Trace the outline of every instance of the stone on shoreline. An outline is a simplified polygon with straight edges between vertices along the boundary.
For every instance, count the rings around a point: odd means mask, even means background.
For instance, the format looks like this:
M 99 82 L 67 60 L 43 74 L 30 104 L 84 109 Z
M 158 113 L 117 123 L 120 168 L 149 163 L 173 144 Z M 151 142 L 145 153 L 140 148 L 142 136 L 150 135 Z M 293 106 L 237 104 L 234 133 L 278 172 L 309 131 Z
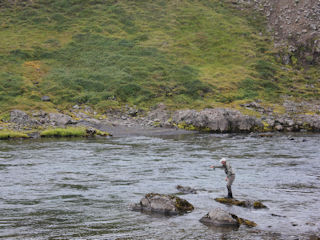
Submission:
M 141 199 L 139 203 L 132 206 L 132 210 L 137 211 L 157 213 L 165 215 L 175 215 L 187 213 L 193 211 L 194 209 L 193 205 L 188 202 L 188 201 L 172 195 L 154 193 L 151 193 L 147 194 Z
M 253 222 L 239 217 L 235 215 L 225 211 L 220 208 L 216 208 L 208 212 L 205 216 L 200 219 L 200 223 L 201 222 L 206 225 L 220 227 L 232 227 L 236 228 L 243 224 L 249 227 L 253 227 L 257 226 L 257 224 Z
M 254 208 L 256 209 L 267 208 L 264 204 L 259 201 L 254 201 L 248 200 L 242 201 L 234 199 L 226 198 L 215 198 L 215 202 L 216 201 L 223 204 L 232 205 L 248 208 Z

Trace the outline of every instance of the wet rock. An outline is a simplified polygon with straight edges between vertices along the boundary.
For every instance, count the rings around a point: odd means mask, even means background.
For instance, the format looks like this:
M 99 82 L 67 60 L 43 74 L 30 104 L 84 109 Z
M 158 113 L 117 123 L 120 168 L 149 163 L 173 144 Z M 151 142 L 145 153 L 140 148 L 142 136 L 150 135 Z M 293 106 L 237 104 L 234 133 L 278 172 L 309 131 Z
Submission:
M 237 228 L 238 227 L 242 224 L 246 225 L 249 227 L 255 227 L 256 223 L 253 222 L 239 217 L 235 215 L 225 211 L 220 208 L 217 208 L 212 210 L 199 220 L 203 223 L 203 224 L 212 226 L 223 227 L 233 227 Z
M 179 185 L 177 185 L 176 188 L 179 192 L 184 193 L 186 193 L 197 194 L 197 190 L 193 188 L 186 186 L 186 187 Z
M 237 227 L 240 225 L 237 219 L 235 218 L 229 213 L 225 211 L 220 208 L 217 208 L 212 210 L 199 220 L 206 225 L 211 225 L 221 227 L 225 226 L 226 227 L 230 226 Z
M 241 201 L 236 199 L 224 198 L 215 198 L 215 202 L 216 201 L 220 203 L 228 205 L 233 205 L 248 208 L 254 208 L 256 209 L 267 208 L 264 204 L 259 201 L 255 201 L 249 200 Z
M 132 206 L 132 210 L 137 211 L 143 211 L 157 213 L 167 215 L 174 215 L 187 213 L 193 211 L 194 209 L 193 205 L 191 204 L 187 201 L 178 197 L 171 195 L 162 194 L 154 193 L 150 193 L 145 195 L 146 196 L 139 201 L 141 202 Z
M 286 218 L 286 216 L 279 215 L 277 214 L 273 214 L 272 212 L 271 216 L 277 217 Z

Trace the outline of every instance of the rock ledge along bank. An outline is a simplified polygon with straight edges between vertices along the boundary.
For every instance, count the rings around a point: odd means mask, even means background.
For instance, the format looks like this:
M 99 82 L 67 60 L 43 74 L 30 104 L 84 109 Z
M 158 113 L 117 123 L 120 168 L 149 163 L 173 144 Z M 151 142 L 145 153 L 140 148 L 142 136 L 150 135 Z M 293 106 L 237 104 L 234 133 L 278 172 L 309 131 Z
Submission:
M 217 133 L 268 132 L 297 132 L 301 131 L 316 132 L 320 132 L 320 105 L 303 103 L 298 104 L 287 100 L 284 105 L 285 110 L 285 114 L 277 114 L 271 109 L 266 109 L 257 102 L 248 103 L 241 106 L 258 113 L 261 117 L 248 116 L 237 110 L 221 108 L 210 108 L 199 111 L 189 109 L 173 111 L 168 110 L 164 104 L 160 104 L 156 107 L 147 113 L 136 109 L 129 108 L 129 109 L 116 112 L 109 112 L 99 115 L 90 109 L 73 109 L 67 112 L 48 113 L 43 111 L 35 111 L 30 114 L 20 110 L 12 110 L 6 118 L 0 119 L 0 129 L 17 130 L 15 131 L 33 130 L 60 127 L 89 127 L 108 132 L 112 134 L 114 131 L 138 133 L 152 129 L 178 129 L 202 131 Z M 306 114 L 306 109 L 309 109 L 314 113 Z M 132 116 L 132 112 L 137 113 Z
M 237 110 L 222 108 L 212 108 L 199 111 L 187 109 L 188 110 L 178 110 L 173 112 L 166 110 L 166 108 L 163 104 L 159 104 L 157 108 L 149 112 L 147 116 L 140 119 L 144 125 L 150 126 L 171 127 L 181 128 L 191 130 L 205 131 L 219 133 L 259 132 L 297 132 L 301 131 L 320 132 L 320 105 L 318 104 L 302 103 L 298 104 L 287 100 L 284 105 L 285 110 L 285 114 L 280 114 L 276 113 L 271 109 L 265 108 L 257 102 L 252 102 L 241 106 L 247 109 L 259 113 L 260 118 L 243 114 Z M 308 109 L 315 113 L 312 114 L 304 114 Z

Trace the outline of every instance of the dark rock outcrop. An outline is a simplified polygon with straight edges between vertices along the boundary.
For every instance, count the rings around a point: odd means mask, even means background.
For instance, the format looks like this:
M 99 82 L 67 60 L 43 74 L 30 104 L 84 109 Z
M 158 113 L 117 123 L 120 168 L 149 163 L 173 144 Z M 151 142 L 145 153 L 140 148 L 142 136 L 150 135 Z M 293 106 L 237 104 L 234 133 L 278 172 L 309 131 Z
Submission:
M 152 193 L 150 193 L 145 195 L 145 197 L 140 200 L 140 203 L 132 205 L 132 210 L 137 211 L 157 213 L 167 215 L 175 215 L 187 213 L 193 211 L 194 209 L 193 205 L 191 204 L 187 201 L 178 197 L 171 195 Z
M 276 0 L 237 0 L 233 2 L 239 3 L 240 10 L 245 10 L 248 6 L 253 8 L 265 15 L 268 24 L 268 28 L 273 35 L 277 49 L 281 49 L 281 56 L 283 64 L 289 64 L 293 62 L 292 59 L 295 57 L 307 63 L 320 63 L 320 2 L 315 0 L 305 0 L 301 1 L 283 0 L 280 1 Z
M 38 121 L 34 120 L 35 119 L 30 118 L 28 114 L 20 110 L 12 110 L 10 113 L 10 122 L 14 123 L 20 126 L 34 126 L 38 124 Z
M 49 113 L 49 119 L 52 124 L 56 126 L 64 126 L 69 124 L 73 124 L 76 122 L 69 116 L 64 114 L 58 113 Z
M 239 217 L 235 215 L 225 211 L 220 208 L 217 208 L 212 210 L 199 220 L 203 223 L 203 224 L 211 226 L 222 227 L 232 227 L 236 228 L 240 226 L 242 224 L 246 225 L 249 227 L 255 227 L 256 223 L 253 222 Z
M 205 130 L 209 131 L 222 133 L 231 132 L 248 132 L 256 130 L 254 129 L 262 128 L 263 124 L 259 120 L 254 117 L 249 116 L 241 114 L 239 111 L 235 110 L 218 108 L 219 109 L 205 109 L 199 112 L 194 110 L 181 110 L 174 113 L 172 118 L 172 122 L 178 125 L 185 125 L 187 129 L 190 126 L 196 130 Z

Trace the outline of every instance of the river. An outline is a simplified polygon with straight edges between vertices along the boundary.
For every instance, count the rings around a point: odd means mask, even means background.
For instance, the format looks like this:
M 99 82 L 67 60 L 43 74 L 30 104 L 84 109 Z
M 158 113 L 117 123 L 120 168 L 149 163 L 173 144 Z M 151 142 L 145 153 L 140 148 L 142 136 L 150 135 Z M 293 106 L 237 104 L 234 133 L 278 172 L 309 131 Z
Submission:
M 320 231 L 320 134 L 294 134 L 292 139 L 283 133 L 269 138 L 238 134 L 184 134 L 161 136 L 128 136 L 103 139 L 64 139 L 9 141 L 0 141 L 0 239 L 189 239 L 313 239 Z M 167 193 L 177 193 L 175 186 L 179 184 L 199 189 L 197 194 L 179 195 L 192 203 L 196 207 L 193 212 L 182 216 L 164 217 L 130 211 L 130 204 L 138 202 L 148 192 Z M 215 202 L 214 197 L 226 196 L 225 175 L 221 169 L 211 170 L 209 166 L 218 162 L 221 157 L 229 159 L 236 174 L 233 190 L 234 197 L 241 199 L 261 200 L 269 209 L 258 210 L 226 206 Z M 239 216 L 256 222 L 258 226 L 254 228 L 241 227 L 236 230 L 226 230 L 207 227 L 198 220 L 211 209 L 220 207 Z

